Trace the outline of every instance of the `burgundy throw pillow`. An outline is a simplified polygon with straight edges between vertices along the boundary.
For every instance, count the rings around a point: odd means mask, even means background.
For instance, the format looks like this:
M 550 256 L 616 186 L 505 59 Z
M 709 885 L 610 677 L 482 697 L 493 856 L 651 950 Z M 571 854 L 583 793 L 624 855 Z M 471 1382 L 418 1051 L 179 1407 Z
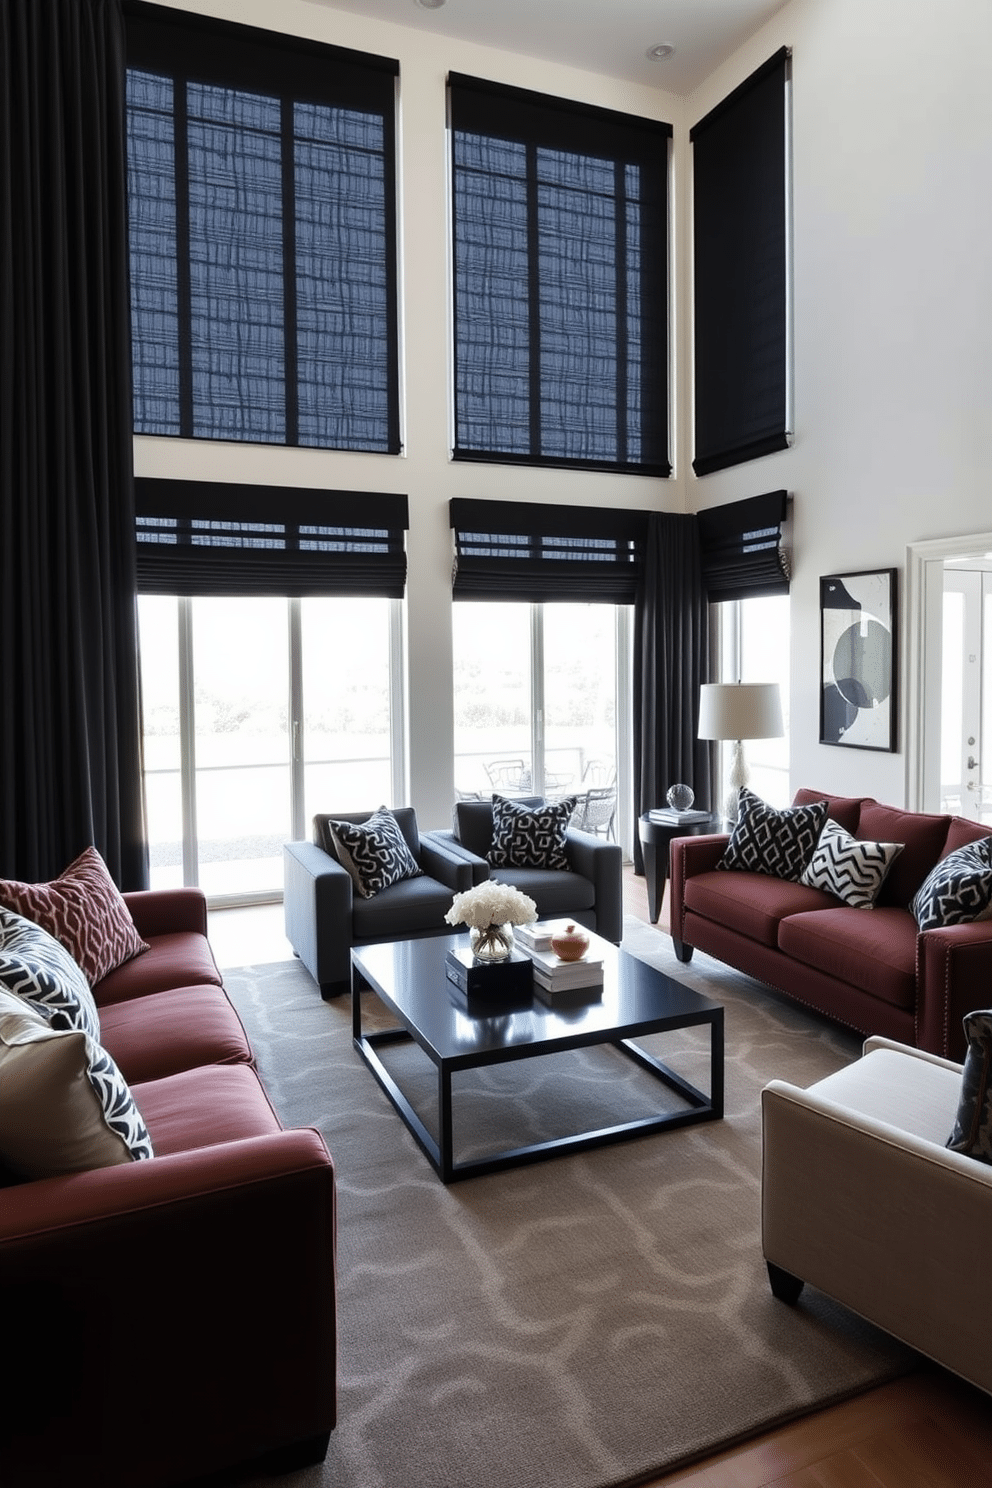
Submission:
M 0 904 L 41 926 L 66 948 L 92 986 L 120 964 L 149 948 L 138 932 L 125 902 L 98 851 L 90 846 L 53 882 L 38 884 L 0 880 Z

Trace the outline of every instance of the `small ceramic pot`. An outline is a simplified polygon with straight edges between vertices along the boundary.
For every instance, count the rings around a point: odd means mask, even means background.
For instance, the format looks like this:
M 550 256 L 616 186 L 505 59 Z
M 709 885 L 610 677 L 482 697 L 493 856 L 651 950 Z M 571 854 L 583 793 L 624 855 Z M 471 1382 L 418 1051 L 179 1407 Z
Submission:
M 554 934 L 551 939 L 551 947 L 560 960 L 568 962 L 578 961 L 585 955 L 589 947 L 589 937 L 587 932 L 573 923 L 569 923 L 564 930 Z

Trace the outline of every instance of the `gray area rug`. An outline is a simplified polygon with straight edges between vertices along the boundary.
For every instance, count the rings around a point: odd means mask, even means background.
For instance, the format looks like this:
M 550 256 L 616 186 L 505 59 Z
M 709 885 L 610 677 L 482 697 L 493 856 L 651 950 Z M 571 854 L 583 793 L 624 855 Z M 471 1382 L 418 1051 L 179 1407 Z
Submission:
M 265 1084 L 285 1124 L 318 1126 L 336 1162 L 338 1194 L 339 1421 L 324 1465 L 280 1480 L 289 1488 L 486 1488 L 593 1488 L 638 1483 L 783 1420 L 850 1395 L 911 1368 L 918 1357 L 807 1287 L 796 1310 L 772 1299 L 760 1253 L 760 1089 L 772 1076 L 807 1085 L 858 1056 L 860 1041 L 803 1013 L 704 955 L 681 967 L 666 934 L 629 917 L 624 948 L 724 1003 L 726 1010 L 726 1113 L 724 1121 L 681 1129 L 443 1186 L 352 1045 L 348 1000 L 325 1003 L 297 961 L 226 972 L 225 983 L 246 1024 Z M 664 1088 L 609 1048 L 512 1063 L 454 1078 L 457 1156 L 599 1124 L 649 1111 Z M 688 1030 L 644 1042 L 704 1090 L 708 1076 L 705 1033 Z M 433 1068 L 413 1045 L 390 1054 L 393 1070 L 430 1120 Z

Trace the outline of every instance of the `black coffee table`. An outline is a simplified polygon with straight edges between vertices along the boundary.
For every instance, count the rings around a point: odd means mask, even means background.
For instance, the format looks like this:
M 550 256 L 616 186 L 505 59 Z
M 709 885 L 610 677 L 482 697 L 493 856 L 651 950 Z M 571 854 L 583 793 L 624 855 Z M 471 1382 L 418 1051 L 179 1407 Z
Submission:
M 648 1133 L 723 1117 L 723 1007 L 600 938 L 592 937 L 593 954 L 605 960 L 602 996 L 576 994 L 565 1006 L 548 1006 L 535 995 L 518 996 L 512 1004 L 513 1020 L 500 1017 L 506 1008 L 468 999 L 446 978 L 445 959 L 449 948 L 468 945 L 465 934 L 363 946 L 352 950 L 353 1041 L 444 1183 Z M 683 1098 L 686 1107 L 599 1129 L 505 1150 L 487 1157 L 454 1161 L 451 1076 L 453 1072 L 598 1044 L 613 1045 Z M 398 1040 L 414 1040 L 433 1063 L 437 1072 L 438 1140 L 430 1132 L 376 1052 L 379 1047 Z M 705 1024 L 710 1028 L 710 1088 L 707 1096 L 634 1042 L 638 1037 Z M 362 985 L 370 986 L 396 1017 L 400 1026 L 365 1032 L 362 1021 Z

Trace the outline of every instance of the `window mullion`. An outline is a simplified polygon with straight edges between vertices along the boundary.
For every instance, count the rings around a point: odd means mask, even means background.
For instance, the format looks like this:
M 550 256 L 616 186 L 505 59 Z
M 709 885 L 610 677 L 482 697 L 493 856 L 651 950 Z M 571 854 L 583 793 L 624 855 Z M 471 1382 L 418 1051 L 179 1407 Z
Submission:
M 189 184 L 188 85 L 184 78 L 176 78 L 174 100 L 174 157 L 178 343 L 179 409 L 179 432 L 181 437 L 194 438 L 193 403 L 191 253 Z
M 294 107 L 292 99 L 284 97 L 281 102 L 282 241 L 283 249 L 284 353 L 285 438 L 286 445 L 299 445 L 299 412 L 296 253 L 296 196 L 294 130 Z
M 539 211 L 537 173 L 537 146 L 529 141 L 526 150 L 527 227 L 529 374 L 529 435 L 531 457 L 542 455 L 541 333 Z

